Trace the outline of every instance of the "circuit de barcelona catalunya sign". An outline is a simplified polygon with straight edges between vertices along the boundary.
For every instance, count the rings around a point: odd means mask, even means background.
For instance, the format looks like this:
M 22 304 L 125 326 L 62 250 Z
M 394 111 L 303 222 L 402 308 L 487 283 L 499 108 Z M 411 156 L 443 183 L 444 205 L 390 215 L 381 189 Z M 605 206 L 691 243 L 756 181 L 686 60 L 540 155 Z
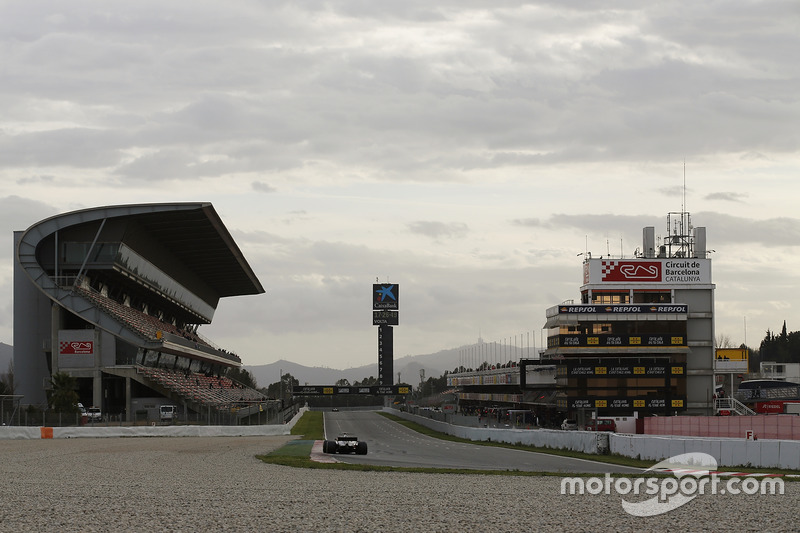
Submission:
M 711 271 L 710 260 L 697 258 L 668 258 L 666 259 L 637 259 L 627 260 L 591 259 L 584 263 L 584 283 L 657 283 L 680 284 L 711 284 Z

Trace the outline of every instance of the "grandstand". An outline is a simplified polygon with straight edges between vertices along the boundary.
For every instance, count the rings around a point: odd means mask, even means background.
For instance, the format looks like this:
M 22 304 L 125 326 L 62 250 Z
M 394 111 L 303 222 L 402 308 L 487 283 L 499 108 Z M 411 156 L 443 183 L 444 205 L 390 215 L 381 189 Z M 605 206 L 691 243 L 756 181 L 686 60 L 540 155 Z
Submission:
M 235 412 L 245 417 L 267 400 L 262 394 L 226 377 L 227 370 L 242 366 L 240 357 L 219 347 L 199 334 L 200 326 L 211 323 L 220 298 L 260 294 L 265 291 L 210 203 L 172 203 L 109 206 L 82 210 L 55 216 L 15 233 L 14 302 L 14 360 L 17 391 L 24 396 L 22 404 L 45 406 L 47 385 L 53 373 L 63 371 L 76 378 L 81 403 L 101 407 L 103 412 L 131 422 L 140 407 L 169 404 L 181 406 L 181 413 Z

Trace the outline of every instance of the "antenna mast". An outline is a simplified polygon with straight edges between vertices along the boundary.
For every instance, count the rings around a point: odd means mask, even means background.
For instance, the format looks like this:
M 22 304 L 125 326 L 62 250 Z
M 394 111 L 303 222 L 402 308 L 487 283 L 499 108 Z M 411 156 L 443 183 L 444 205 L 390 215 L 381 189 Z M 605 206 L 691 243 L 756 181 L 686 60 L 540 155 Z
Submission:
M 693 257 L 694 239 L 692 233 L 691 216 L 686 210 L 686 167 L 684 158 L 683 167 L 683 180 L 682 205 L 680 213 L 668 213 L 667 220 L 667 240 L 666 245 L 668 257 Z
M 682 212 L 685 213 L 686 211 L 686 166 L 685 159 L 684 157 L 683 168 L 683 187 Z

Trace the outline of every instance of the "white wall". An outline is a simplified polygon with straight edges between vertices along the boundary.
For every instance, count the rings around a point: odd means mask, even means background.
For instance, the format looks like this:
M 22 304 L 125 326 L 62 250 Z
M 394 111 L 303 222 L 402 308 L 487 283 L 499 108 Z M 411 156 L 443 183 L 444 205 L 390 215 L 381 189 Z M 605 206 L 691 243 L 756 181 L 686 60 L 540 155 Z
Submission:
M 746 440 L 742 438 L 728 438 L 668 436 L 599 433 L 582 431 L 569 431 L 538 429 L 534 430 L 494 428 L 479 428 L 458 426 L 387 408 L 387 412 L 437 431 L 469 440 L 502 442 L 576 451 L 595 454 L 603 447 L 603 441 L 597 437 L 608 436 L 609 453 L 656 462 L 688 452 L 704 452 L 716 458 L 719 467 L 779 468 L 800 470 L 800 441 L 788 440 Z

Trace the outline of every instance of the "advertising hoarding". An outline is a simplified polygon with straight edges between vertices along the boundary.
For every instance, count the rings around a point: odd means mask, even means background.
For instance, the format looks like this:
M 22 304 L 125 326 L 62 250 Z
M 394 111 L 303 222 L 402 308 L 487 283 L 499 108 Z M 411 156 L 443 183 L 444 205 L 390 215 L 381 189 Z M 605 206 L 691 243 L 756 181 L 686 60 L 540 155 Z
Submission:
M 81 329 L 77 330 L 59 330 L 58 335 L 58 363 L 59 367 L 70 368 L 86 368 L 94 366 L 96 345 L 94 329 Z
M 373 284 L 372 296 L 373 306 L 373 310 L 399 310 L 399 285 L 395 284 Z
M 584 284 L 590 284 L 619 283 L 627 285 L 636 284 L 667 284 L 671 285 L 694 284 L 711 284 L 711 260 L 702 258 L 657 258 L 653 259 L 589 259 L 584 264 Z

